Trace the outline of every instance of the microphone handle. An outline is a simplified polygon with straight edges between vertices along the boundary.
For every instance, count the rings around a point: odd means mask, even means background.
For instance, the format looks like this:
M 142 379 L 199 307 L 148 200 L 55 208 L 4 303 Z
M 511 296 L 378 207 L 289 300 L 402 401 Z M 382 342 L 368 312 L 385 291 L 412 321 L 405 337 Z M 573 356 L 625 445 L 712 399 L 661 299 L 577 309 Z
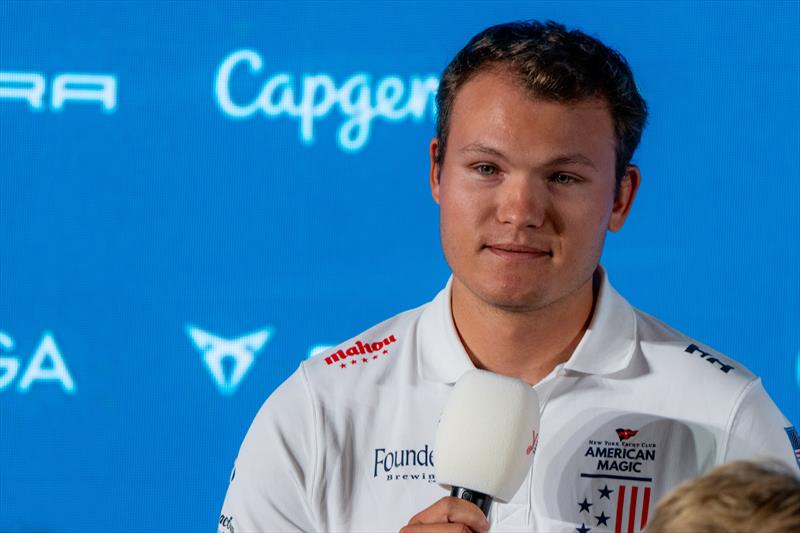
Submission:
M 492 496 L 479 492 L 473 490 L 460 487 L 453 487 L 451 491 L 451 496 L 468 501 L 478 506 L 484 514 L 487 518 L 492 501 Z

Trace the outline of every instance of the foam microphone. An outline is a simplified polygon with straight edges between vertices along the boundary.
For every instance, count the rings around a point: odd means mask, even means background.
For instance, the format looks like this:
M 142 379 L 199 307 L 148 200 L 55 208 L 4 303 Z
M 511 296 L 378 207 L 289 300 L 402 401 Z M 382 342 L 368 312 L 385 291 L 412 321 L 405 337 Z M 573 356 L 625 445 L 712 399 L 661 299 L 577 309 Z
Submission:
M 537 394 L 530 385 L 520 380 L 477 369 L 466 372 L 455 385 L 439 421 L 435 449 L 436 456 L 435 471 L 437 482 L 452 487 L 451 495 L 475 503 L 487 516 L 493 498 L 503 501 L 509 501 L 522 484 L 531 467 L 539 432 L 539 404 Z

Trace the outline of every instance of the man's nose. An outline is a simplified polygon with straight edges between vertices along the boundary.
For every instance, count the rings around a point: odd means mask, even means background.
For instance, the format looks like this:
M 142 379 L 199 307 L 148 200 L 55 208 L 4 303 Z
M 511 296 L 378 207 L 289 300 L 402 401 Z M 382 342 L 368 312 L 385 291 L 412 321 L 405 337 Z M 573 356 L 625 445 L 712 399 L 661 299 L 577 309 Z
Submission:
M 503 224 L 508 224 L 518 227 L 541 227 L 545 222 L 548 199 L 548 192 L 546 186 L 531 176 L 521 175 L 517 176 L 511 176 L 499 187 L 497 213 L 498 221 Z

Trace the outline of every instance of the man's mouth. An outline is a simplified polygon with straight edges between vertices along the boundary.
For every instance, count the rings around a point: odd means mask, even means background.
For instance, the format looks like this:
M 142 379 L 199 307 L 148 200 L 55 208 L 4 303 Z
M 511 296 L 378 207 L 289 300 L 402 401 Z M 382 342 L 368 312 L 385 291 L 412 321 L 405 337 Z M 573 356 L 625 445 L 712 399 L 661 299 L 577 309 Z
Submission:
M 502 257 L 525 259 L 543 257 L 552 257 L 552 251 L 550 250 L 537 247 L 511 243 L 497 243 L 484 246 L 491 252 Z

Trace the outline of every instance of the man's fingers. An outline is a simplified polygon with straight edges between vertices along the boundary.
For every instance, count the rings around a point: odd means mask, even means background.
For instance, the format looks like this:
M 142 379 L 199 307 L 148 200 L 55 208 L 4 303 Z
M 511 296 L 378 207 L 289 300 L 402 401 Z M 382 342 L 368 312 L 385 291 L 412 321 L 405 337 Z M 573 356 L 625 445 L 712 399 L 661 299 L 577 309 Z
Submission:
M 411 518 L 408 526 L 434 524 L 445 524 L 449 523 L 462 524 L 466 526 L 473 531 L 482 533 L 489 530 L 489 524 L 482 512 L 476 505 L 468 501 L 453 497 L 446 497 L 441 499 L 426 509 Z

